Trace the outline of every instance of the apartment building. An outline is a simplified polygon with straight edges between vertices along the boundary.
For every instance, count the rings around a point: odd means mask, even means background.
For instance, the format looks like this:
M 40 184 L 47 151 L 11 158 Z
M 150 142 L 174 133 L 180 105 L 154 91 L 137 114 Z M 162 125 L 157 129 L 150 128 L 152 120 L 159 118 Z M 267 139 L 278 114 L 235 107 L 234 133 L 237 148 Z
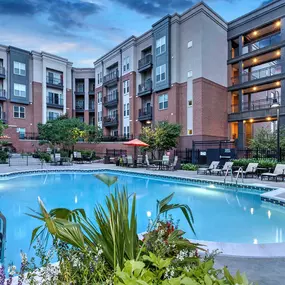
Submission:
M 14 47 L 0 46 L 0 118 L 9 125 L 8 134 L 16 145 L 29 133 L 37 133 L 37 123 L 54 119 L 63 114 L 78 118 L 85 123 L 102 127 L 105 137 L 120 138 L 138 137 L 143 126 L 152 126 L 159 121 L 167 121 L 182 124 L 182 132 L 179 142 L 179 148 L 192 148 L 192 141 L 230 139 L 236 140 L 239 147 L 244 148 L 259 127 L 266 127 L 275 130 L 277 110 L 271 107 L 276 100 L 280 103 L 281 124 L 285 125 L 285 34 L 284 30 L 285 0 L 276 0 L 228 23 L 202 1 L 182 14 L 167 15 L 152 25 L 151 29 L 138 37 L 132 36 L 94 62 L 94 68 L 74 68 L 68 60 L 45 52 L 27 51 Z
M 228 43 L 229 89 L 231 107 L 229 111 L 228 119 L 230 127 L 230 138 L 238 140 L 238 146 L 242 147 L 246 146 L 249 140 L 253 137 L 256 130 L 261 127 L 266 127 L 274 130 L 276 122 L 277 109 L 271 107 L 275 99 L 281 105 L 280 110 L 280 121 L 281 125 L 285 124 L 285 39 L 285 1 L 278 0 L 228 23 Z

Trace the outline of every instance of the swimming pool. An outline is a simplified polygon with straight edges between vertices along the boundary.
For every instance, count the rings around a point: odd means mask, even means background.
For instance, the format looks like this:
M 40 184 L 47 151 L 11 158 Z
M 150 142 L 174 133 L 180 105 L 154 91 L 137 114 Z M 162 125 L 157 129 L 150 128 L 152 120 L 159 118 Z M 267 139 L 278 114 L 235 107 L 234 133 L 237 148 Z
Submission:
M 219 185 L 215 185 L 208 182 L 203 184 L 191 182 L 185 182 L 173 179 L 160 178 L 156 176 L 109 172 L 103 171 L 108 174 L 118 176 L 118 186 L 127 185 L 130 193 L 134 191 L 137 195 L 138 232 L 144 232 L 148 224 L 148 214 L 154 216 L 156 207 L 156 200 L 161 199 L 175 191 L 173 202 L 188 204 L 193 212 L 195 223 L 196 238 L 193 234 L 179 211 L 173 211 L 174 220 L 180 219 L 180 227 L 186 232 L 186 236 L 191 239 L 236 243 L 276 243 L 283 242 L 283 233 L 285 229 L 285 207 L 273 206 L 269 203 L 262 202 L 260 197 L 261 191 L 244 189 L 235 190 L 231 188 L 223 188 Z M 26 215 L 30 208 L 38 209 L 37 197 L 40 196 L 48 210 L 57 207 L 64 207 L 72 209 L 79 208 L 84 208 L 89 217 L 92 217 L 93 209 L 96 203 L 104 203 L 105 195 L 109 193 L 107 186 L 93 176 L 93 173 L 75 172 L 60 172 L 56 173 L 47 173 L 29 174 L 0 178 L 0 210 L 7 217 L 7 229 L 6 264 L 11 261 L 18 263 L 20 259 L 19 251 L 29 252 L 29 244 L 32 230 L 41 223 Z

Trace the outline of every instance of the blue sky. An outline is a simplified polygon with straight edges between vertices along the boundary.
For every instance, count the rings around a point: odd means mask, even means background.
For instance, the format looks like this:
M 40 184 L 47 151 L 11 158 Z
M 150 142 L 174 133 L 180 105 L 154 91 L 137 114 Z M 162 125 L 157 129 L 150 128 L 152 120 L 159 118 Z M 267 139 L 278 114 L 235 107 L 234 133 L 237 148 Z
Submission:
M 92 67 L 95 60 L 131 35 L 138 36 L 148 30 L 154 22 L 168 13 L 182 12 L 198 2 L 200 2 L 196 0 L 75 0 L 0 0 L 0 44 L 17 46 L 24 49 L 50 52 L 67 58 L 74 63 L 74 67 Z M 206 0 L 205 2 L 226 20 L 230 21 L 270 1 L 256 0 Z

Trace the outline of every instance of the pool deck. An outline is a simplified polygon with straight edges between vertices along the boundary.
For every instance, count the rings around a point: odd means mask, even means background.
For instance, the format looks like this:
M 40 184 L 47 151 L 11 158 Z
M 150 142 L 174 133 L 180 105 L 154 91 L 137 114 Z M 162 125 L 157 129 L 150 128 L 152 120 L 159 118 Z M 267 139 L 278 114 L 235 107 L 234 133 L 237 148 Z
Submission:
M 284 269 L 285 265 L 285 243 L 281 244 L 278 244 L 282 247 L 282 257 L 272 257 L 275 256 L 279 256 L 277 249 L 272 248 L 272 250 L 268 249 L 264 251 L 262 257 L 258 256 L 258 247 L 264 249 L 264 245 L 255 245 L 257 249 L 256 253 L 252 252 L 252 254 L 247 251 L 247 245 L 241 245 L 237 249 L 233 244 L 230 255 L 221 254 L 216 257 L 216 267 L 228 266 L 231 272 L 239 270 L 242 272 L 246 272 L 250 281 L 258 282 L 258 285 L 285 285 L 285 273 Z M 224 182 L 224 176 L 197 175 L 197 173 L 193 171 L 185 171 L 181 170 L 175 171 L 161 171 L 147 170 L 144 168 L 126 168 L 118 167 L 113 164 L 93 163 L 91 164 L 75 164 L 71 166 L 56 166 L 44 165 L 42 168 L 41 165 L 18 165 L 16 166 L 0 165 L 0 174 L 37 170 L 94 170 L 102 169 L 119 170 L 125 170 L 137 173 L 149 174 L 157 174 L 166 175 L 172 177 L 178 177 L 193 178 Z M 243 183 L 251 185 L 276 188 L 278 190 L 272 191 L 274 196 L 285 200 L 285 182 L 262 181 L 254 178 L 246 178 Z M 220 249 L 230 246 L 229 244 L 213 243 L 208 243 L 210 249 L 215 249 L 218 244 Z M 242 247 L 247 256 L 245 257 L 237 255 L 243 255 L 234 253 L 239 252 Z M 226 181 L 230 182 L 230 176 Z M 271 196 L 270 191 L 267 195 Z

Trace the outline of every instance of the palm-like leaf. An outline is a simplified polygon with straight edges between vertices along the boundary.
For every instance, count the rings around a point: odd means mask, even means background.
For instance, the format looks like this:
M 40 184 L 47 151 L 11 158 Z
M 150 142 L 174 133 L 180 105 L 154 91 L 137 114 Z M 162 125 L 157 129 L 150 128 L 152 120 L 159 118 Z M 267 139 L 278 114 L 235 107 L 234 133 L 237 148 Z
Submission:
M 118 178 L 119 177 L 113 176 L 112 176 L 105 174 L 95 174 L 94 176 L 100 180 L 106 185 L 109 187 L 113 185 L 113 184 L 117 182 Z

